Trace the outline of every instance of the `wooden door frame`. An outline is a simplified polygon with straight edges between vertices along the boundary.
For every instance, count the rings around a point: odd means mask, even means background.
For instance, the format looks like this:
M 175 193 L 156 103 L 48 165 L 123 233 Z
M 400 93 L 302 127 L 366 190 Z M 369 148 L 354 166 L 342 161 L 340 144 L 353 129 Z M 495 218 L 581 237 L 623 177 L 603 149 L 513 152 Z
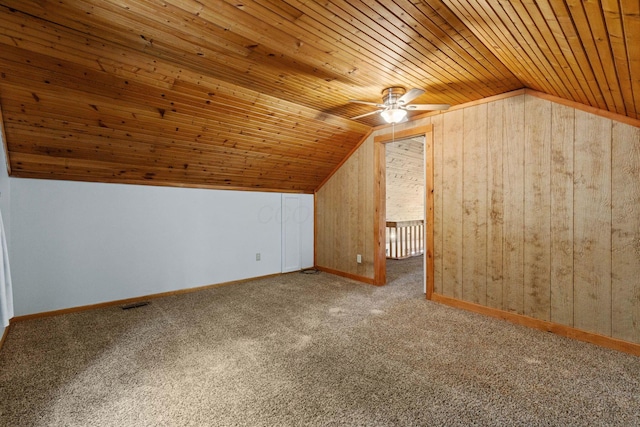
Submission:
M 426 298 L 431 300 L 434 288 L 434 205 L 433 151 L 433 126 L 432 124 L 380 135 L 374 137 L 374 198 L 375 202 L 374 213 L 374 285 L 386 285 L 386 239 L 385 235 L 386 221 L 386 169 L 385 144 L 398 140 L 416 137 L 424 137 L 425 205 L 425 241 L 426 273 L 427 277 L 426 286 Z

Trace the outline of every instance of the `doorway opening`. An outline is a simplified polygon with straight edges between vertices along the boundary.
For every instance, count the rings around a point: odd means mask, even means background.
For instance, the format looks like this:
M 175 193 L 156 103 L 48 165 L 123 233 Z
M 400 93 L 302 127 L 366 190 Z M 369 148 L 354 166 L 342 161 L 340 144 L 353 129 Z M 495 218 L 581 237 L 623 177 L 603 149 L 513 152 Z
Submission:
M 375 209 L 374 228 L 375 236 L 374 241 L 376 245 L 374 256 L 374 283 L 378 285 L 384 285 L 387 279 L 386 268 L 387 254 L 403 257 L 414 254 L 419 250 L 423 252 L 423 289 L 427 299 L 431 299 L 433 288 L 434 263 L 433 258 L 434 243 L 433 234 L 433 148 L 432 125 L 429 125 L 377 136 L 374 139 L 375 172 Z M 416 141 L 422 144 L 422 197 L 423 201 L 421 218 L 408 221 L 392 221 L 391 228 L 387 227 L 387 215 L 387 144 L 397 142 L 406 148 L 415 150 Z M 390 151 L 397 150 L 398 146 L 391 145 Z M 389 236 L 394 233 L 394 241 L 390 241 Z M 412 215 L 418 215 L 414 209 Z M 391 207 L 390 213 L 396 208 Z
M 420 269 L 419 276 L 424 276 L 424 267 L 423 256 L 425 249 L 425 207 L 424 136 L 417 136 L 393 141 L 385 144 L 385 160 L 386 174 L 385 245 L 387 276 L 387 282 L 393 281 L 397 275 L 409 271 L 416 273 L 416 269 Z M 423 283 L 418 283 L 410 287 L 424 291 Z

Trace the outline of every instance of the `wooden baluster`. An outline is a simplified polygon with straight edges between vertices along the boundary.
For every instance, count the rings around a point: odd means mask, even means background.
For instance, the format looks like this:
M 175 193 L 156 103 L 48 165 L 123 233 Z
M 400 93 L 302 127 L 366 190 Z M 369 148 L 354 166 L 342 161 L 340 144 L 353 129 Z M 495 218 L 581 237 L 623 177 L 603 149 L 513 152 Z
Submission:
M 390 233 L 389 228 L 387 225 L 385 228 L 385 246 L 386 258 L 389 258 L 390 256 Z
M 402 255 L 404 259 L 407 255 L 407 251 L 408 233 L 408 229 L 407 227 L 403 227 L 403 251 Z
M 405 245 L 403 254 L 403 258 L 405 258 L 408 256 L 409 250 L 409 244 L 410 238 L 409 231 L 409 227 L 405 225 L 403 229 L 404 229 L 405 237 L 404 245 Z
M 410 241 L 410 248 L 409 255 L 412 256 L 415 254 L 416 245 L 415 242 L 416 235 L 415 232 L 415 227 L 413 224 L 410 228 L 410 234 L 411 232 Z
M 398 241 L 397 226 L 394 225 L 393 230 L 392 228 L 393 234 L 393 257 L 394 259 L 397 258 L 397 247 Z
M 414 252 L 414 237 L 415 239 L 414 226 L 412 225 L 408 226 L 409 238 L 408 256 L 413 256 Z

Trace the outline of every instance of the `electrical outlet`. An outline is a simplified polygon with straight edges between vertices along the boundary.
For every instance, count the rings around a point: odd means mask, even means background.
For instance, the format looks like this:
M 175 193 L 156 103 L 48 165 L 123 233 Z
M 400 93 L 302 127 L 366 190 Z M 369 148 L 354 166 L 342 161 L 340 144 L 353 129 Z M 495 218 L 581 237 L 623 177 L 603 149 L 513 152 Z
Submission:
M 357 254 L 357 263 L 362 263 L 362 256 L 361 254 Z
M 260 261 L 261 259 L 261 255 L 260 253 L 256 253 L 256 261 Z

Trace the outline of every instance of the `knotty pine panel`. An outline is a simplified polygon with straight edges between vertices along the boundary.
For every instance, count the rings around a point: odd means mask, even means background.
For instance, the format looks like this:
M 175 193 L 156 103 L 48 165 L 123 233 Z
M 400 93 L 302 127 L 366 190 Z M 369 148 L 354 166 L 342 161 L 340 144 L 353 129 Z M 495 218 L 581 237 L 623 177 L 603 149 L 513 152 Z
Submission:
M 98 72 L 91 74 L 96 90 L 92 91 L 80 77 L 66 79 L 46 71 L 31 73 L 20 64 L 2 59 L 5 68 L 0 82 L 3 107 L 7 113 L 5 119 L 10 160 L 15 163 L 18 153 L 46 154 L 52 158 L 14 164 L 15 176 L 131 182 L 143 179 L 163 185 L 197 184 L 199 178 L 205 187 L 216 183 L 223 186 L 258 188 L 273 188 L 292 191 L 312 191 L 353 146 L 365 132 L 366 126 L 356 124 L 360 131 L 354 131 L 353 122 L 329 116 L 320 117 L 317 111 L 257 94 L 252 98 L 219 84 L 209 93 L 205 87 L 183 83 L 170 90 L 163 90 L 136 82 L 126 82 Z M 112 173 L 98 172 L 107 162 L 112 162 Z M 71 169 L 57 167 L 58 160 L 66 161 Z M 81 72 L 70 65 L 65 69 L 76 75 Z M 87 179 L 78 178 L 84 167 Z M 78 160 L 94 160 L 92 164 Z M 38 61 L 47 61 L 40 55 Z M 142 173 L 131 167 L 147 171 Z
M 552 0 L 518 2 L 499 2 L 484 0 L 444 0 L 445 4 L 494 55 L 527 87 L 566 99 L 638 119 L 638 74 L 640 70 L 637 51 L 637 45 L 640 40 L 638 20 L 640 5 L 636 0 L 608 1 Z

